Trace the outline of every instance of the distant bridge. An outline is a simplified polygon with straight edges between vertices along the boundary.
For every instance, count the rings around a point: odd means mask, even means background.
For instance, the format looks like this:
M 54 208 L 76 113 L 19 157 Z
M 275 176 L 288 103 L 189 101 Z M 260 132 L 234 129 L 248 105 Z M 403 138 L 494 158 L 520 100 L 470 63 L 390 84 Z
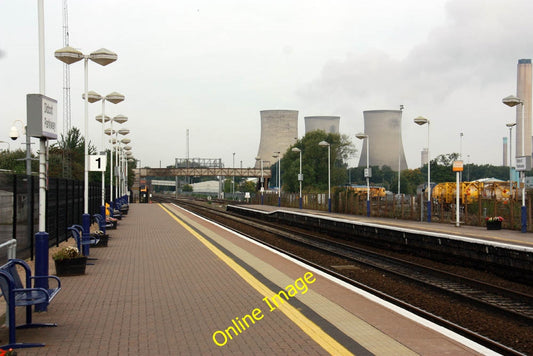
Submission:
M 266 179 L 271 178 L 271 173 L 270 169 L 246 168 L 208 168 L 195 167 L 191 168 L 147 168 L 133 169 L 140 178 L 149 176 L 154 177 L 165 177 L 188 176 L 222 176 L 229 177 L 227 176 L 246 177 L 260 177 L 262 176 Z

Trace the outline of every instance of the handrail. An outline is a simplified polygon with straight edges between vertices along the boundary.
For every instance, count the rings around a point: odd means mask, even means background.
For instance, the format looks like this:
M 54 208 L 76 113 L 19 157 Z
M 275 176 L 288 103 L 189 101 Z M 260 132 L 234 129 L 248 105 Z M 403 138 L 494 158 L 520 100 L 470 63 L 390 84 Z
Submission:
M 12 239 L 8 241 L 1 244 L 0 245 L 0 249 L 6 247 L 8 248 L 7 257 L 9 259 L 7 260 L 16 258 L 17 239 Z

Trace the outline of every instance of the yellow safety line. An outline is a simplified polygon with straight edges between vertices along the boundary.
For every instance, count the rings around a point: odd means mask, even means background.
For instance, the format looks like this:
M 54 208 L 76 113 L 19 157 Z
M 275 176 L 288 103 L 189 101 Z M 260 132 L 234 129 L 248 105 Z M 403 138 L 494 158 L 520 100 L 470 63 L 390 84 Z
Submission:
M 300 312 L 288 303 L 284 303 L 277 308 L 282 312 L 316 342 L 326 351 L 332 355 L 353 355 L 353 354 Z M 275 293 L 258 280 L 242 267 L 195 231 L 186 223 L 177 217 L 161 204 L 157 204 L 176 221 L 209 249 L 233 270 L 251 286 L 255 289 L 262 295 L 266 297 L 272 297 Z

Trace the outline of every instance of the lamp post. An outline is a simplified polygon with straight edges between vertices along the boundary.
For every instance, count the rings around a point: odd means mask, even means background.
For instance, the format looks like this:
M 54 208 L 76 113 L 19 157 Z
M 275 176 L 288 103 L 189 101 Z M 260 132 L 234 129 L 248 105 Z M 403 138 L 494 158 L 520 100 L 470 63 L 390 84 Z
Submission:
M 255 157 L 257 158 L 255 159 L 260 161 L 261 174 L 260 181 L 260 187 L 261 201 L 261 205 L 265 204 L 264 203 L 264 174 L 263 163 L 264 161 L 260 158 L 262 157 Z
M 522 105 L 521 126 L 521 131 L 522 135 L 521 140 L 521 157 L 526 159 L 525 152 L 525 135 L 524 116 L 525 106 L 523 100 L 513 95 L 510 95 L 502 99 L 502 102 L 509 107 L 513 107 L 519 104 Z M 520 175 L 522 186 L 522 195 L 521 218 L 521 232 L 526 234 L 527 230 L 527 212 L 525 204 L 525 175 L 523 170 L 520 170 Z M 518 151 L 518 148 L 515 150 Z M 518 169 L 518 163 L 517 166 Z
M 418 117 L 413 120 L 417 124 L 423 126 L 421 125 L 427 124 L 428 129 L 427 134 L 427 170 L 428 178 L 427 187 L 426 189 L 428 194 L 427 205 L 427 221 L 431 223 L 431 188 L 430 167 L 430 163 L 429 136 L 430 120 L 421 116 Z
M 292 148 L 293 153 L 294 152 L 298 152 L 299 154 L 299 173 L 298 177 L 299 185 L 299 208 L 302 209 L 302 184 L 303 180 L 302 167 L 302 153 L 301 149 L 300 149 L 296 147 Z
M 400 194 L 401 194 L 400 190 L 401 186 L 401 156 L 402 148 L 401 125 L 401 121 L 402 117 L 400 116 L 400 126 L 399 135 L 398 154 L 398 198 L 400 198 Z M 400 107 L 401 115 L 403 114 L 404 105 L 400 105 Z
M 322 142 L 319 142 L 319 146 L 325 147 L 326 145 L 328 148 L 328 212 L 331 212 L 331 169 L 330 165 L 331 155 L 331 146 L 328 142 L 324 141 L 320 141 Z
M 116 136 L 110 140 L 111 144 L 112 144 L 110 152 L 110 175 L 109 173 L 110 181 L 110 203 L 112 206 L 114 201 L 113 196 L 114 174 L 115 174 L 114 169 L 113 157 L 114 151 L 114 145 L 117 141 L 116 137 L 117 131 L 113 129 L 113 122 L 117 122 L 117 123 L 121 124 L 128 121 L 128 117 L 120 114 L 110 119 L 110 128 L 105 130 L 104 129 L 104 133 L 112 137 L 114 135 Z M 116 194 L 115 197 L 116 199 Z
M 232 199 L 235 200 L 235 152 L 233 152 L 233 161 L 232 166 L 233 170 L 232 179 Z
M 282 206 L 281 205 L 281 181 L 280 162 L 280 151 L 276 151 L 278 152 L 274 152 L 273 158 L 278 158 L 278 171 L 277 169 L 278 177 L 278 207 Z
M 82 217 L 83 233 L 83 240 L 88 241 L 90 238 L 90 226 L 89 203 L 88 199 L 89 191 L 88 183 L 89 179 L 88 166 L 89 166 L 88 147 L 89 142 L 88 117 L 88 105 L 89 101 L 88 88 L 88 61 L 89 59 L 98 64 L 105 66 L 117 60 L 118 56 L 115 53 L 103 48 L 86 55 L 74 48 L 68 46 L 54 52 L 54 56 L 67 65 L 77 62 L 83 59 L 84 63 L 84 91 L 85 95 L 84 116 L 84 135 L 85 139 L 84 150 L 84 213 Z M 86 249 L 86 256 L 88 253 L 88 244 L 84 245 Z
M 509 173 L 510 193 L 510 197 L 512 200 L 513 194 L 513 190 L 512 169 L 512 128 L 517 124 L 513 122 L 514 123 L 507 123 L 506 125 L 509 129 Z
M 369 179 L 371 176 L 371 171 L 369 165 L 369 137 L 367 134 L 363 133 L 358 133 L 357 135 L 356 133 L 356 138 L 366 140 L 366 166 L 365 175 L 367 186 L 367 215 L 369 218 L 370 214 L 370 190 Z
M 117 140 L 117 147 L 116 154 L 117 176 L 117 181 L 115 187 L 116 198 L 120 198 L 119 194 L 123 193 L 122 192 L 118 190 L 121 188 L 121 163 L 123 162 L 119 162 L 119 158 L 121 158 L 122 157 L 118 155 L 121 153 L 122 148 L 120 144 L 125 142 L 121 141 L 124 139 L 118 140 L 118 137 Z M 126 135 L 130 133 L 129 129 L 124 128 L 122 129 L 117 130 L 117 133 L 121 135 Z
M 101 116 L 97 116 L 96 120 L 102 123 L 102 135 L 101 150 L 103 151 L 100 153 L 105 155 L 105 144 L 104 135 L 105 133 L 104 129 L 105 123 L 111 120 L 105 113 L 105 102 L 107 101 L 112 103 L 117 104 L 121 102 L 125 99 L 124 95 L 116 92 L 112 92 L 104 97 L 102 97 L 102 112 Z M 105 171 L 102 171 L 102 202 L 101 213 L 105 218 Z
M 131 146 L 129 146 L 129 143 L 131 143 L 131 139 L 127 138 L 122 138 L 121 142 L 126 145 L 122 147 L 121 170 L 121 177 L 122 181 L 121 188 L 121 197 L 125 197 L 127 190 L 127 159 L 131 153 Z

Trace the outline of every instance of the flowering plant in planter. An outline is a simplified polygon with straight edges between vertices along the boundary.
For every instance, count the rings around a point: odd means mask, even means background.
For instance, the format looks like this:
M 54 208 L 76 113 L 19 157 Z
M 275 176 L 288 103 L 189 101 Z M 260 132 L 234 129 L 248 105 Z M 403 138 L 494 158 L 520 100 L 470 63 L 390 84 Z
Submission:
M 68 246 L 60 249 L 52 255 L 52 257 L 55 261 L 59 261 L 69 259 L 81 258 L 85 256 L 82 256 L 77 248 L 73 246 Z
M 52 255 L 55 264 L 56 274 L 58 276 L 72 276 L 85 274 L 85 269 L 87 261 L 87 257 L 82 255 L 76 247 L 72 246 L 68 246 L 60 249 Z
M 498 216 L 494 217 L 487 217 L 484 219 L 488 222 L 501 222 L 505 219 L 502 218 L 504 217 Z

